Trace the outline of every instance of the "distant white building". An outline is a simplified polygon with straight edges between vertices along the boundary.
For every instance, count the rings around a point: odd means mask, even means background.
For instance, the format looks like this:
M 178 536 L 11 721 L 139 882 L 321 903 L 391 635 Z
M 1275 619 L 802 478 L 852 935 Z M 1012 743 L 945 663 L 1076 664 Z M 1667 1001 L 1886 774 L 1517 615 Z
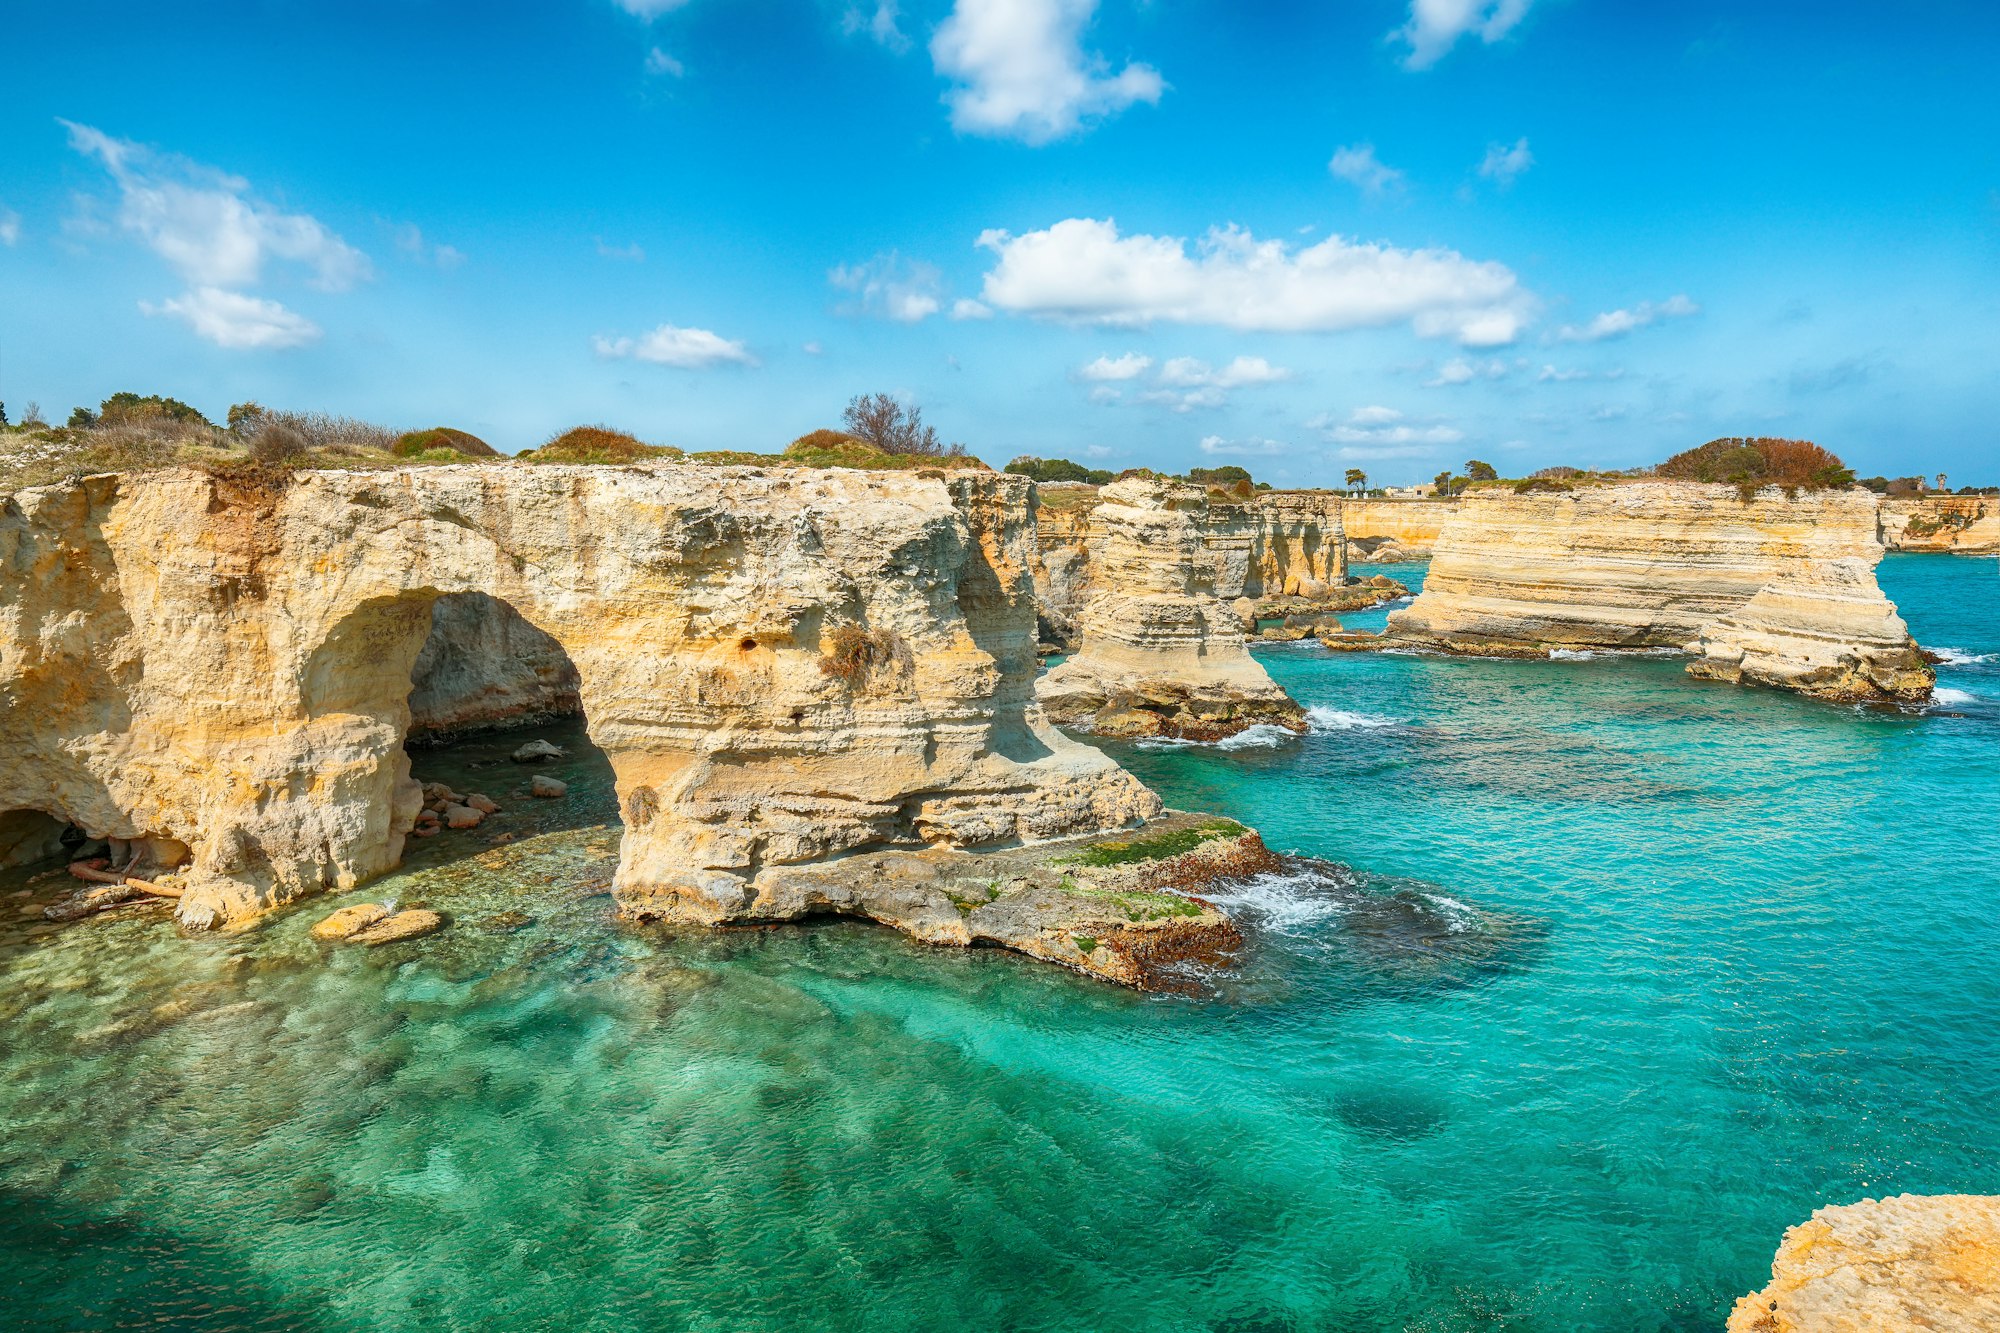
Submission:
M 1387 498 L 1400 499 L 1413 499 L 1426 498 L 1436 495 L 1437 489 L 1434 483 L 1423 483 L 1412 487 L 1389 487 L 1384 489 L 1383 493 Z

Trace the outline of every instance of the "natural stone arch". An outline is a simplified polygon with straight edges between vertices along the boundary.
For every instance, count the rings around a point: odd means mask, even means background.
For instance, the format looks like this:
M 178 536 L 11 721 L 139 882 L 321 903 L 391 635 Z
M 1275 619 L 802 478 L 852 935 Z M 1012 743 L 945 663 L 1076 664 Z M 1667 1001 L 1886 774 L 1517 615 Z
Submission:
M 69 821 L 41 809 L 18 808 L 0 811 L 0 869 L 20 868 L 55 858 L 65 850 L 63 836 L 70 827 Z

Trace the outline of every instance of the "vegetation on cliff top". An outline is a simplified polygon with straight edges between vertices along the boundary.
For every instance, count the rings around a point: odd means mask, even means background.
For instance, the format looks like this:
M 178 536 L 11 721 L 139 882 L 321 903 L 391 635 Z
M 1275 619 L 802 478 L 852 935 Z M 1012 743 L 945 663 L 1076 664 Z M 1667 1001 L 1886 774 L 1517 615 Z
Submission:
M 602 425 L 584 425 L 557 433 L 537 449 L 524 452 L 518 456 L 523 461 L 540 464 L 586 465 L 620 465 L 660 459 L 675 460 L 685 457 L 682 450 L 669 446 L 644 444 L 633 435 Z
M 1856 477 L 1835 454 L 1809 441 L 1767 437 L 1723 437 L 1671 457 L 1653 470 L 1659 478 L 1735 485 L 1747 500 L 1762 486 L 1776 484 L 1791 492 L 1853 486 Z

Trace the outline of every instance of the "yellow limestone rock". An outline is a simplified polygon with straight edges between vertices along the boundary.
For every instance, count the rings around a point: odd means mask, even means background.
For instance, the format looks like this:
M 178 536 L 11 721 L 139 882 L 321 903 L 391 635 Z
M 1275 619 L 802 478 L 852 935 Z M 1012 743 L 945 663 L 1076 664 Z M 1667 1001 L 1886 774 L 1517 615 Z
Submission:
M 368 902 L 349 905 L 337 910 L 314 925 L 310 932 L 313 938 L 324 940 L 345 940 L 385 919 L 391 915 L 389 909 L 381 903 Z
M 1241 615 L 1224 600 L 1243 596 L 1246 578 L 1264 579 L 1250 520 L 1221 530 L 1211 526 L 1211 508 L 1201 487 L 1135 477 L 1105 486 L 1089 521 L 1089 588 L 1075 618 L 1082 643 L 1076 654 L 1041 677 L 1036 693 L 1052 717 L 1110 734 L 1159 734 L 1214 740 L 1266 722 L 1303 730 L 1303 712 L 1249 654 Z M 1331 555 L 1323 572 L 1345 566 Z
M 425 909 L 407 909 L 388 916 L 348 936 L 348 942 L 372 947 L 431 934 L 444 927 L 444 918 L 438 913 Z
M 1584 486 L 1568 492 L 1518 494 L 1508 489 L 1480 490 L 1463 498 L 1442 532 L 1420 596 L 1389 618 L 1387 638 L 1448 651 L 1540 656 L 1552 649 L 1665 647 L 1692 652 L 1691 675 L 1776 686 L 1831 699 L 1917 701 L 1928 697 L 1934 678 L 1873 573 L 1884 549 L 1877 529 L 1875 497 L 1859 488 L 1788 495 L 1771 486 L 1745 502 L 1733 487 L 1674 482 Z
M 404 753 L 415 667 L 446 596 L 501 603 L 563 650 L 590 733 L 613 767 L 625 825 L 615 895 L 628 914 L 724 922 L 750 903 L 760 874 L 861 849 L 1036 842 L 1124 827 L 1158 812 L 1159 800 L 1104 756 L 1051 728 L 1034 700 L 1033 516 L 1027 480 L 986 473 L 733 468 L 661 463 L 627 467 L 454 466 L 300 473 L 275 483 L 185 471 L 95 476 L 0 496 L 0 811 L 33 810 L 110 837 L 176 839 L 193 853 L 177 914 L 191 927 L 239 921 L 309 893 L 348 889 L 397 865 L 425 798 Z M 886 650 L 860 672 L 822 669 L 843 628 Z M 440 720 L 466 716 L 448 697 L 420 701 Z M 454 688 L 484 688 L 473 669 Z M 499 697 L 522 698 L 511 675 Z
M 1884 497 L 1880 504 L 1880 520 L 1885 542 L 1891 550 L 1979 554 L 2000 552 L 2000 495 L 1964 496 L 1929 495 Z
M 1727 1323 L 1728 1333 L 1890 1333 L 1899 1329 L 1958 1333 L 2000 1329 L 2000 1196 L 1900 1196 L 1818 1209 L 1809 1221 L 1787 1231 L 1772 1265 L 1772 1281 L 1764 1290 L 1739 1299 Z

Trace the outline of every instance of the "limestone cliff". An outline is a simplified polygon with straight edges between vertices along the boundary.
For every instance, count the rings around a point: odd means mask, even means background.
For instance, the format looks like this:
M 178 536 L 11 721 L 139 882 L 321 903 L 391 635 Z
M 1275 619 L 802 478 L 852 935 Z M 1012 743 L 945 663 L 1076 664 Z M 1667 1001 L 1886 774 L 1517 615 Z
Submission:
M 545 700 L 570 688 L 533 631 L 561 649 L 592 736 L 614 765 L 626 827 L 615 889 L 628 913 L 720 922 L 749 910 L 760 873 L 860 849 L 1030 842 L 1124 826 L 1158 811 L 1158 800 L 1106 758 L 1051 729 L 1033 699 L 1032 513 L 1028 482 L 986 473 L 884 473 L 652 465 L 616 468 L 499 465 L 301 473 L 275 483 L 182 472 L 96 476 L 0 496 L 0 821 L 18 845 L 72 822 L 94 836 L 135 841 L 151 865 L 188 863 L 179 917 L 193 926 L 238 919 L 313 891 L 349 887 L 394 865 L 422 802 L 403 747 L 416 699 L 434 719 L 465 715 L 468 697 Z M 443 667 L 452 645 L 433 646 L 425 682 L 412 676 L 438 627 L 534 645 L 503 681 Z M 525 624 L 453 626 L 484 597 L 511 608 Z
M 1519 494 L 1507 489 L 1480 490 L 1464 498 L 1440 535 L 1423 590 L 1411 605 L 1390 615 L 1388 638 L 1449 651 L 1541 656 L 1554 649 L 1663 647 L 1693 651 L 1692 675 L 1777 686 L 1840 700 L 1921 700 L 1934 680 L 1873 573 L 1882 553 L 1872 495 L 1858 489 L 1788 495 L 1769 487 L 1746 503 L 1731 487 L 1676 482 L 1582 487 L 1568 492 Z
M 1105 486 L 1088 522 L 1088 588 L 1076 613 L 1080 649 L 1041 679 L 1036 691 L 1052 717 L 1115 735 L 1162 735 L 1213 740 L 1265 722 L 1301 729 L 1303 713 L 1249 654 L 1241 614 L 1224 599 L 1275 578 L 1299 583 L 1333 570 L 1339 556 L 1324 543 L 1290 561 L 1291 546 L 1270 536 L 1286 524 L 1281 514 L 1216 516 L 1201 487 L 1135 477 Z
M 2000 496 L 1956 496 L 1930 495 L 1886 497 L 1880 502 L 1880 518 L 1884 539 L 1890 550 L 1979 554 L 2000 553 Z
M 1446 522 L 1455 511 L 1458 503 L 1452 500 L 1365 498 L 1342 501 L 1343 522 L 1352 560 L 1395 560 L 1428 558 Z
M 2000 1330 L 2000 1197 L 1904 1195 L 1817 1210 L 1809 1221 L 1787 1231 L 1772 1266 L 1772 1281 L 1764 1290 L 1739 1299 L 1727 1323 L 1728 1333 L 1880 1333 L 1887 1330 Z

